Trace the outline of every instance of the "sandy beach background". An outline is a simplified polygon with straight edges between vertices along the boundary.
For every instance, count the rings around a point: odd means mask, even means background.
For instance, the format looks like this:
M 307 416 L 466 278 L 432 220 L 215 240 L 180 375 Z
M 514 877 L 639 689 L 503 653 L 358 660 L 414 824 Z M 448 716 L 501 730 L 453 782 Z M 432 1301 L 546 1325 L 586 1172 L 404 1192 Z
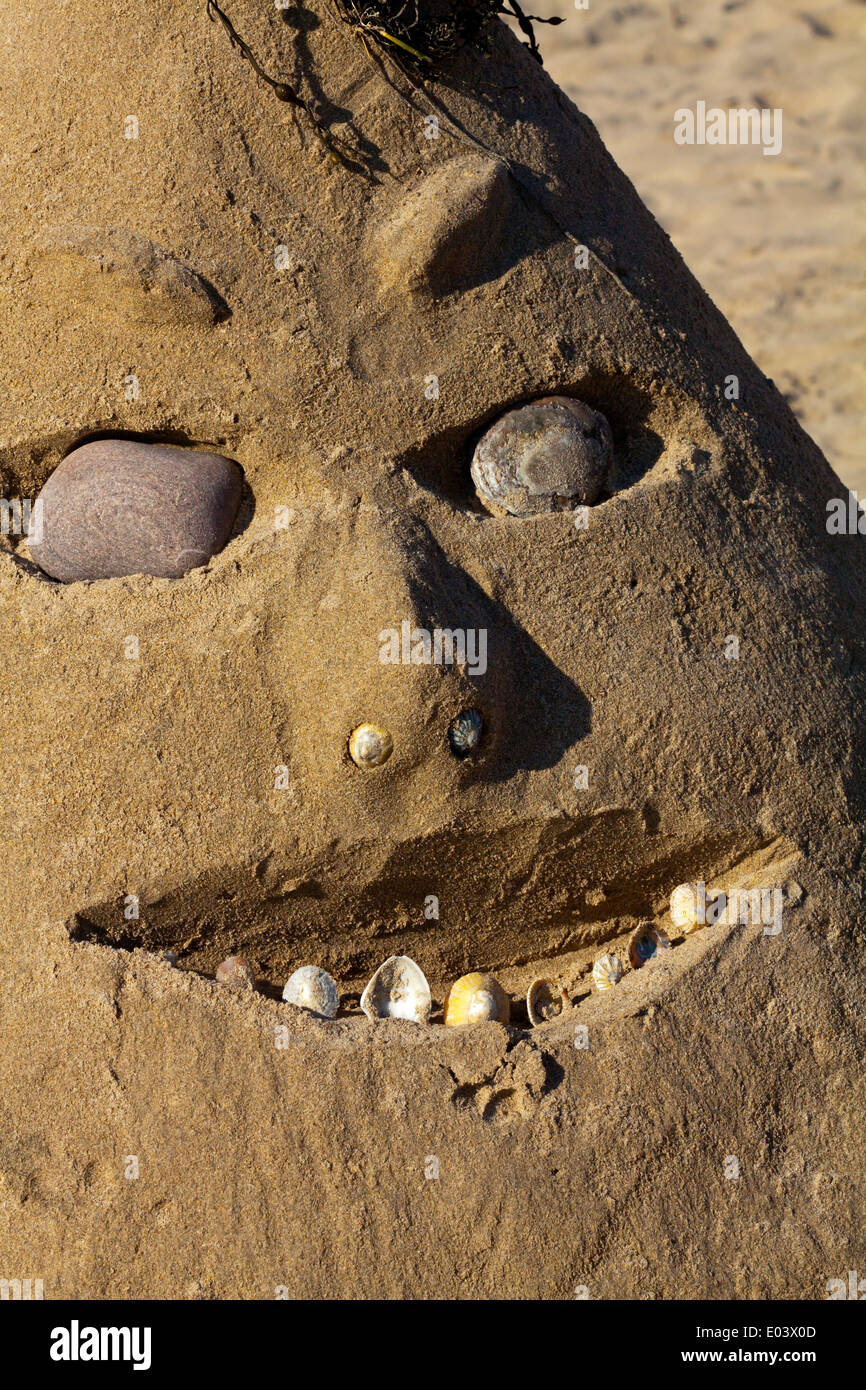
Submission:
M 588 10 L 575 10 L 573 0 L 533 0 L 532 13 L 566 18 L 559 27 L 537 26 L 548 70 L 593 121 L 612 153 L 763 370 L 776 381 L 845 484 L 866 496 L 866 455 L 863 448 L 863 408 L 866 397 L 866 296 L 863 271 L 866 216 L 866 148 L 863 87 L 866 70 L 866 2 L 860 0 L 658 0 L 589 0 Z M 678 146 L 673 140 L 674 111 L 702 100 L 709 106 L 782 108 L 784 146 L 779 156 L 764 156 L 759 147 Z

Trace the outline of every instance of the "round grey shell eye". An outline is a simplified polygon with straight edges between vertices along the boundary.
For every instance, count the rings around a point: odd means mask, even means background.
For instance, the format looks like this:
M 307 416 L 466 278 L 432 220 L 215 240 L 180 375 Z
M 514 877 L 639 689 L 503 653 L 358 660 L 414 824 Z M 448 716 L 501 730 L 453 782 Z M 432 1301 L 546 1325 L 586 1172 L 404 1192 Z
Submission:
M 470 471 L 480 500 L 490 512 L 524 517 L 596 503 L 603 489 L 613 460 L 613 440 L 610 425 L 601 413 L 577 400 L 552 395 L 507 412 L 488 429 L 476 445 Z
M 462 760 L 472 755 L 478 749 L 484 729 L 484 720 L 479 710 L 473 708 L 463 710 L 451 723 L 448 736 L 451 751 L 455 757 Z
M 242 469 L 231 459 L 193 449 L 116 438 L 90 442 L 72 451 L 52 473 L 39 494 L 38 528 L 31 549 L 32 558 L 49 577 L 66 582 L 101 579 L 141 573 L 177 579 L 193 568 L 205 564 L 228 540 L 239 508 L 243 487 Z

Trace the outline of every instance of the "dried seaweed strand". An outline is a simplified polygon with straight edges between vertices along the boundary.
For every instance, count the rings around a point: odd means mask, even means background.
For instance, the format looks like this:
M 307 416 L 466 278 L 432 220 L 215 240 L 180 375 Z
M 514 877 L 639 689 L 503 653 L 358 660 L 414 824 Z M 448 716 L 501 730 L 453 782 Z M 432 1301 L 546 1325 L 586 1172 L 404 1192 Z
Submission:
M 510 14 L 515 17 L 521 30 L 528 37 L 528 45 L 531 55 L 543 66 L 543 58 L 533 28 L 533 23 L 546 23 L 552 25 L 557 25 L 564 22 L 562 17 L 556 16 L 548 18 L 526 15 L 522 10 L 517 0 L 509 0 L 496 12 L 504 14 Z
M 349 143 L 332 134 L 320 119 L 310 104 L 287 83 L 271 76 L 262 68 L 251 48 L 239 34 L 216 0 L 207 0 L 206 11 L 211 22 L 218 19 L 227 33 L 231 46 L 239 51 L 242 57 L 248 61 L 258 77 L 272 89 L 277 99 L 290 104 L 305 114 L 317 136 L 332 154 L 343 162 L 355 158 L 356 153 Z

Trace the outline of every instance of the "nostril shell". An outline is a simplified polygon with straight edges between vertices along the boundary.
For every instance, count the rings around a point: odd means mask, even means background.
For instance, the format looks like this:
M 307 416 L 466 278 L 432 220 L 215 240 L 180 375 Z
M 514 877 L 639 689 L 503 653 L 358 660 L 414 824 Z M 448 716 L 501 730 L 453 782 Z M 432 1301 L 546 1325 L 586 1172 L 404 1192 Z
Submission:
M 393 740 L 389 731 L 373 724 L 361 724 L 352 731 L 348 744 L 348 750 L 353 762 L 361 769 L 370 769 L 382 765 L 390 756 L 393 750 Z
M 452 722 L 449 728 L 449 745 L 454 756 L 462 760 L 472 755 L 478 749 L 484 729 L 483 715 L 476 709 L 464 709 Z
M 38 497 L 40 534 L 30 547 L 33 560 L 52 578 L 65 582 L 111 578 L 139 573 L 177 579 L 221 550 L 229 537 L 240 504 L 243 484 L 240 466 L 228 458 L 196 450 L 123 439 L 108 439 L 88 443 L 71 452 L 52 473 Z
M 487 430 L 476 447 L 470 471 L 482 504 L 495 515 L 509 514 L 522 517 L 593 504 L 599 499 L 613 458 L 613 440 L 609 423 L 602 414 L 578 400 L 555 396 L 541 399 L 506 413 Z
M 698 885 L 694 883 L 684 883 L 676 887 L 673 891 L 670 898 L 670 914 L 673 925 L 687 935 L 697 930 L 700 925 L 697 906 L 698 894 Z

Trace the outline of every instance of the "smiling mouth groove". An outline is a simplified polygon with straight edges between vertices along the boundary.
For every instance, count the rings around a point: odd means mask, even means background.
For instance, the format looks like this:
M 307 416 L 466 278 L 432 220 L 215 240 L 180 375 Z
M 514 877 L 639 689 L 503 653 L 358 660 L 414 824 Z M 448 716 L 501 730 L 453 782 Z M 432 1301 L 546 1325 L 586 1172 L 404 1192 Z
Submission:
M 367 979 L 388 955 L 407 954 L 418 960 L 441 999 L 449 981 L 468 970 L 494 970 L 519 999 L 533 976 L 545 972 L 561 978 L 576 999 L 590 991 L 593 961 L 613 942 L 621 942 L 643 920 L 662 921 L 672 889 L 682 882 L 703 878 L 709 884 L 735 881 L 751 885 L 778 883 L 796 851 L 788 841 L 741 836 L 705 842 L 659 858 L 638 883 L 627 879 L 580 893 L 575 890 L 566 907 L 557 898 L 564 877 L 574 877 L 575 835 L 562 834 L 554 851 L 542 855 L 546 872 L 515 877 L 509 886 L 486 884 L 474 922 L 462 923 L 458 941 L 448 928 L 449 906 L 443 903 L 443 920 L 423 921 L 418 894 L 430 878 L 416 864 L 413 876 L 404 875 L 399 859 L 351 892 L 345 863 L 290 879 L 269 862 L 257 875 L 226 869 L 149 900 L 143 893 L 138 919 L 127 920 L 127 896 L 80 907 L 65 923 L 71 941 L 124 952 L 139 949 L 170 958 L 182 969 L 210 977 L 225 957 L 240 953 L 252 962 L 260 994 L 278 1000 L 283 983 L 300 964 L 317 964 L 334 976 L 344 1000 L 357 998 Z M 441 862 L 443 843 L 428 846 L 431 862 Z M 474 862 L 463 866 L 463 875 L 478 886 Z M 544 891 L 547 876 L 554 882 L 551 891 Z

